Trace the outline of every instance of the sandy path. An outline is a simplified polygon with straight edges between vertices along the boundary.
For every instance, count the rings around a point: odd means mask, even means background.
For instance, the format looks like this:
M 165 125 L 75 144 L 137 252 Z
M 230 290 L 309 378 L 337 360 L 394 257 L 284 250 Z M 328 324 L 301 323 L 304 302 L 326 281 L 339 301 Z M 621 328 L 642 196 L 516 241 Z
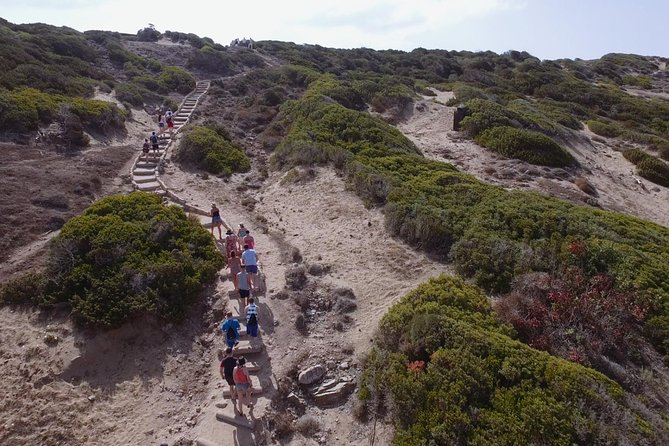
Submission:
M 399 129 L 418 146 L 425 156 L 435 160 L 448 162 L 483 181 L 510 189 L 522 189 L 531 190 L 579 203 L 596 203 L 603 208 L 617 211 L 649 220 L 665 226 L 669 226 L 669 189 L 650 182 L 635 175 L 633 165 L 626 160 L 617 148 L 621 145 L 615 140 L 599 138 L 601 142 L 592 139 L 594 135 L 584 129 L 567 148 L 580 164 L 580 168 L 557 169 L 532 165 L 523 161 L 506 159 L 462 137 L 459 133 L 452 130 L 454 108 L 444 105 L 453 95 L 449 92 L 439 92 L 437 97 L 425 97 L 415 104 L 413 113 L 409 119 L 398 125 Z M 578 189 L 572 182 L 579 177 L 586 178 L 599 193 L 594 199 Z

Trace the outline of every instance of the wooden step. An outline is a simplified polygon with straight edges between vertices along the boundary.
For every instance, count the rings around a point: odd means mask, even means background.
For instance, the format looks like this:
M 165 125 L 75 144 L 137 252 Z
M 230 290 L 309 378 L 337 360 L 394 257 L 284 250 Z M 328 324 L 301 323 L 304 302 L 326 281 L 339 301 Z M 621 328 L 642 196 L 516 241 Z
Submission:
M 261 341 L 257 338 L 252 341 L 246 340 L 240 340 L 238 345 L 233 348 L 233 356 L 240 356 L 259 353 L 263 351 L 263 345 Z
M 151 176 L 155 175 L 155 169 L 140 168 L 136 168 L 132 171 L 133 176 Z
M 132 181 L 139 184 L 143 183 L 147 183 L 156 181 L 156 179 L 155 175 L 149 176 L 134 176 L 133 174 Z
M 161 189 L 163 187 L 157 181 L 153 181 L 151 182 L 141 183 L 137 183 L 137 188 L 141 191 L 154 191 L 158 189 Z
M 153 170 L 157 165 L 158 164 L 150 162 L 148 163 L 144 161 L 143 160 L 144 156 L 143 153 L 140 157 L 140 159 L 135 165 L 136 168 L 151 169 Z
M 250 430 L 254 430 L 255 426 L 255 419 L 248 418 L 248 414 L 246 412 L 245 416 L 240 416 L 234 415 L 234 408 L 230 410 L 233 412 L 232 416 L 220 411 L 216 413 L 216 420 L 223 422 L 239 427 L 246 428 Z

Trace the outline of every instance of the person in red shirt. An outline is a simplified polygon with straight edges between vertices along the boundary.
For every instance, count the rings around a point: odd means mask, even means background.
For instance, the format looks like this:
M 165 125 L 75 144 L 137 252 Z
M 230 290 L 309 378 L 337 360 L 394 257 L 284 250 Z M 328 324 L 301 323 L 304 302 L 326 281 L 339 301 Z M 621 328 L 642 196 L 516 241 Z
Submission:
M 245 234 L 245 235 L 242 242 L 243 245 L 247 245 L 251 249 L 255 249 L 254 244 L 254 238 L 250 235 L 250 231 L 246 229 Z

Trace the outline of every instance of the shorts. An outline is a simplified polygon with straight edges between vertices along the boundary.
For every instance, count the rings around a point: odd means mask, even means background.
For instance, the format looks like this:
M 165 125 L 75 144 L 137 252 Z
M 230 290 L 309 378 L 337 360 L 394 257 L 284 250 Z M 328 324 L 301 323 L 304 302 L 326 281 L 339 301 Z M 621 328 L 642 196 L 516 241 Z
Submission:
M 174 127 L 174 123 L 170 121 L 170 122 L 167 123 L 168 128 L 172 128 Z
M 236 345 L 237 341 L 237 338 L 232 339 L 228 339 L 226 336 L 226 343 L 228 347 L 232 348 Z
M 152 147 L 153 150 L 159 150 L 159 144 L 153 144 Z
M 236 384 L 235 386 L 236 390 L 246 390 L 250 387 L 249 383 L 244 383 L 242 384 Z
M 162 122 L 159 123 L 159 128 L 164 128 L 165 126 L 166 125 Z
M 149 153 L 149 148 L 147 147 L 145 148 L 143 148 L 142 151 L 144 153 Z
M 252 337 L 257 337 L 258 335 L 258 326 L 257 324 L 255 325 L 247 325 L 246 330 L 248 335 Z
M 229 376 L 225 375 L 225 380 L 229 386 L 235 386 L 234 380 L 232 375 Z
M 212 223 L 215 224 L 222 224 L 222 218 L 219 216 L 213 216 L 212 219 Z
M 239 289 L 239 292 L 240 298 L 246 298 L 250 297 L 250 290 Z
M 257 266 L 258 265 L 246 265 L 245 268 L 247 273 L 257 274 L 258 271 Z

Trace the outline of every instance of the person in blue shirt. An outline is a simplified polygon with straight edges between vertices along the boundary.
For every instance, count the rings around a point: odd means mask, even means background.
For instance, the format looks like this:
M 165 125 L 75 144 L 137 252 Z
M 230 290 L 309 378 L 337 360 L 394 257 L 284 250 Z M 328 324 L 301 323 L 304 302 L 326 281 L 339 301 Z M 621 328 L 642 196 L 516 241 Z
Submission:
M 219 328 L 221 332 L 225 335 L 226 343 L 228 347 L 232 348 L 238 344 L 238 339 L 240 335 L 240 324 L 238 320 L 232 318 L 233 315 L 231 311 L 226 314 L 226 320 L 221 324 Z

